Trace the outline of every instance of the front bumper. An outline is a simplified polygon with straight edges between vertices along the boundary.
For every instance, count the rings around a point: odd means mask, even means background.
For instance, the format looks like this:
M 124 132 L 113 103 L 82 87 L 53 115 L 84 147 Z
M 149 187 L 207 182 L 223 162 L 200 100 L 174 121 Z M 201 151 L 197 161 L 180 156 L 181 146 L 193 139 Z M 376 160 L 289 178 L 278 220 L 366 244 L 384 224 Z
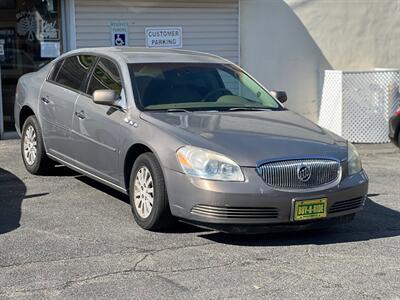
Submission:
M 174 216 L 198 225 L 203 224 L 207 227 L 218 228 L 218 225 L 232 225 L 236 226 L 245 225 L 304 225 L 310 221 L 292 221 L 292 204 L 294 199 L 312 199 L 324 197 L 328 198 L 328 217 L 317 221 L 325 221 L 331 218 L 354 214 L 363 208 L 368 190 L 368 178 L 364 171 L 354 175 L 343 178 L 337 186 L 322 191 L 306 192 L 292 192 L 276 190 L 268 186 L 256 172 L 254 168 L 242 168 L 246 178 L 246 182 L 224 182 L 205 180 L 188 176 L 179 172 L 167 169 L 164 170 L 171 211 Z

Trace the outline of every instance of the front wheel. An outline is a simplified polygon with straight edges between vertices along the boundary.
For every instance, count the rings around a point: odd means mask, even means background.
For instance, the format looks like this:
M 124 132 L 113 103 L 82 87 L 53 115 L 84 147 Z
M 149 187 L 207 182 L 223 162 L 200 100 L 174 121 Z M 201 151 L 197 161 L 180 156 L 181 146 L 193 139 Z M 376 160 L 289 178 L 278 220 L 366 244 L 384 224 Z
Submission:
M 173 222 L 173 218 L 170 212 L 163 173 L 161 168 L 154 154 L 150 153 L 144 153 L 137 158 L 132 169 L 130 179 L 130 188 L 129 192 L 131 207 L 135 220 L 139 226 L 147 230 L 155 231 L 168 228 Z
M 23 161 L 27 170 L 33 174 L 45 174 L 49 173 L 54 163 L 47 157 L 43 141 L 41 130 L 38 122 L 35 116 L 29 116 L 26 120 L 23 126 L 22 132 L 21 145 L 21 150 Z

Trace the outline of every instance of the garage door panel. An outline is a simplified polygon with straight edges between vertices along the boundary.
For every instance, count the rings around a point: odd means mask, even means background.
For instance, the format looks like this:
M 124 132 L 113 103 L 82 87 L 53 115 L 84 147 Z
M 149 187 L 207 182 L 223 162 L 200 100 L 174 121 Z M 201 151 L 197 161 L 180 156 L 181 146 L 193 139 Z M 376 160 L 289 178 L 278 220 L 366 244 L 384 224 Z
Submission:
M 127 0 L 114 2 L 99 0 L 75 0 L 77 47 L 111 46 L 111 35 L 110 22 L 125 20 L 129 25 L 129 46 L 145 46 L 145 27 L 157 27 L 178 26 L 183 28 L 183 47 L 187 49 L 208 52 L 222 56 L 237 63 L 239 59 L 239 7 L 238 0 L 208 0 L 204 1 L 198 0 L 177 0 L 149 1 Z

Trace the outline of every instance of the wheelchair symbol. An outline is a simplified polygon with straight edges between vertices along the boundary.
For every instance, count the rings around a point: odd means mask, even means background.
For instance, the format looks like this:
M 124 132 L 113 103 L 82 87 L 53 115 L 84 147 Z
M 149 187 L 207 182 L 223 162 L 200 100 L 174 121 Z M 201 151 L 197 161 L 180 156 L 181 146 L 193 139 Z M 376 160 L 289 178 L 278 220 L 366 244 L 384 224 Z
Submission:
M 126 38 L 125 34 L 114 34 L 114 45 L 117 46 L 125 46 L 126 44 Z

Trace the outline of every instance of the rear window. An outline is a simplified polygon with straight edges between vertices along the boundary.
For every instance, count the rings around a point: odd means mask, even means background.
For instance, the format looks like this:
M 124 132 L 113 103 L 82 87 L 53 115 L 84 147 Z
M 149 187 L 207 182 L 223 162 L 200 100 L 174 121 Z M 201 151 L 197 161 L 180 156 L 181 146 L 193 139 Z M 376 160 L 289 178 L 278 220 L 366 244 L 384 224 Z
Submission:
M 66 58 L 62 66 L 54 80 L 57 83 L 69 88 L 76 90 L 80 90 L 93 63 L 95 59 L 95 56 L 83 55 L 75 56 Z

